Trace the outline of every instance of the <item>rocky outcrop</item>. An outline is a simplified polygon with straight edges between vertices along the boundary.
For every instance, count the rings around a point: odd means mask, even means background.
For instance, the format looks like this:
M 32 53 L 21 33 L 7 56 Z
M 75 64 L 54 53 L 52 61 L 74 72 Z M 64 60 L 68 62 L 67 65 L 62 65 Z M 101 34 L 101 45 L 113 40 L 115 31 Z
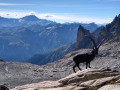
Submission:
M 16 87 L 10 90 L 98 90 L 96 89 L 103 90 L 107 90 L 103 88 L 114 86 L 119 87 L 120 87 L 119 81 L 120 77 L 120 73 L 116 71 L 112 71 L 108 69 L 104 69 L 100 68 L 102 69 L 88 69 L 80 71 L 79 71 L 76 73 L 74 73 L 66 77 L 56 81 L 46 81 L 38 83 L 29 84 L 21 86 Z M 112 88 L 111 90 L 113 90 Z
M 116 16 L 112 22 L 108 24 L 100 30 L 100 31 L 98 35 L 97 40 L 98 42 L 104 38 L 109 38 L 110 39 L 114 37 L 115 37 L 115 36 L 120 34 L 120 14 L 117 16 Z
M 120 39 L 119 33 L 120 35 L 120 14 L 117 16 L 116 16 L 112 22 L 108 24 L 104 27 L 105 26 L 100 27 L 97 29 L 95 29 L 97 30 L 93 32 L 93 35 L 89 33 L 89 31 L 85 29 L 81 26 L 79 26 L 77 35 L 76 48 L 78 49 L 85 48 L 89 46 L 90 46 L 90 41 L 85 38 L 84 35 L 88 35 L 92 37 L 94 36 L 94 38 L 96 41 L 98 45 L 100 43 L 102 39 L 109 39 L 113 38 L 117 36 L 118 38 L 118 35 Z
M 85 39 L 85 35 L 90 35 L 90 32 L 89 31 L 85 29 L 80 25 L 78 29 L 77 36 L 76 45 L 76 49 L 85 48 L 89 45 L 90 41 L 90 39 L 89 41 L 86 37 Z

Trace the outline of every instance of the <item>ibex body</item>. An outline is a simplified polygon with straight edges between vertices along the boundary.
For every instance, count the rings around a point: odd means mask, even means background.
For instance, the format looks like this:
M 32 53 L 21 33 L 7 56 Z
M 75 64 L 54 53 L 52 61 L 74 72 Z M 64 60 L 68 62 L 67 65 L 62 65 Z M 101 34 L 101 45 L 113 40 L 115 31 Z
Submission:
M 75 61 L 75 65 L 73 66 L 73 70 L 75 73 L 75 67 L 78 67 L 80 71 L 81 69 L 80 70 L 79 64 L 85 62 L 86 62 L 86 70 L 88 66 L 90 69 L 90 63 L 95 57 L 98 53 L 99 48 L 103 42 L 105 40 L 102 40 L 102 41 L 98 46 L 97 48 L 95 41 L 91 38 L 92 37 L 86 36 L 87 37 L 91 40 L 92 40 L 93 43 L 95 47 L 90 53 L 80 54 L 74 57 L 73 58 L 74 63 Z

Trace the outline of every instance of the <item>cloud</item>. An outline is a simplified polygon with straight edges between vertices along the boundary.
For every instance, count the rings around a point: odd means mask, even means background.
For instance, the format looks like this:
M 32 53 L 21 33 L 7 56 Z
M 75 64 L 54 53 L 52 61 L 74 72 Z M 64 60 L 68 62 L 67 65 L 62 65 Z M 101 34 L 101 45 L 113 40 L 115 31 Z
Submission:
M 95 18 L 86 17 L 78 16 L 80 17 L 76 16 L 54 16 L 56 17 L 51 17 L 50 21 L 51 20 L 57 20 L 55 21 L 59 20 L 57 21 L 68 22 L 76 22 L 89 23 L 94 22 L 98 24 L 109 23 L 111 22 L 111 19 L 107 19 Z
M 0 3 L 0 6 L 19 6 L 30 5 L 34 5 L 32 4 L 21 4 L 9 3 Z
M 0 16 L 10 18 L 17 18 L 24 17 L 26 14 L 26 12 L 19 11 L 21 12 L 17 11 L 10 11 L 0 10 Z
M 27 14 L 30 15 L 35 15 L 37 13 L 33 11 L 31 11 Z
M 23 17 L 27 15 L 35 15 L 39 18 L 41 19 L 45 19 L 54 21 L 62 23 L 69 22 L 76 22 L 89 23 L 94 22 L 98 24 L 110 23 L 112 20 L 111 18 L 106 18 L 108 19 L 102 18 L 95 18 L 87 17 L 79 16 L 75 15 L 77 16 L 74 15 L 70 16 L 70 14 L 64 14 L 66 15 L 61 14 L 57 14 L 43 13 L 39 13 L 32 11 L 10 11 L 0 10 L 0 16 L 10 18 L 19 18 Z
M 51 18 L 56 16 L 54 15 L 48 14 L 44 14 L 44 16 L 47 18 Z

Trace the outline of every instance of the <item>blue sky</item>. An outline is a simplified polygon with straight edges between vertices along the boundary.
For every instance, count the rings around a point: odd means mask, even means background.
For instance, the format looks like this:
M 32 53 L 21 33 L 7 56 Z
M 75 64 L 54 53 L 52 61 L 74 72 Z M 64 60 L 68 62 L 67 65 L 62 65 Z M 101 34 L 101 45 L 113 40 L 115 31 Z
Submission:
M 120 13 L 120 0 L 0 0 L 0 16 L 16 18 L 18 18 L 22 17 L 26 15 L 34 14 L 40 18 L 51 20 L 59 22 L 80 22 L 87 23 L 94 22 L 100 24 L 107 23 L 111 22 L 114 17 Z

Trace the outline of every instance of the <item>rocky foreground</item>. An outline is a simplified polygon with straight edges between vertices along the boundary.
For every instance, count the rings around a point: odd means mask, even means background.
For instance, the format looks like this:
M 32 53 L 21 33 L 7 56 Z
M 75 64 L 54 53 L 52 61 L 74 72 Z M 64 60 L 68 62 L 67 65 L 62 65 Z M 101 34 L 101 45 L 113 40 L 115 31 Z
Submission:
M 120 72 L 114 71 L 109 70 L 111 69 L 105 69 L 101 68 L 99 69 L 87 69 L 80 71 L 79 71 L 76 73 L 74 73 L 66 77 L 56 81 L 45 81 L 37 83 L 29 84 L 21 86 L 16 87 L 10 90 L 120 90 Z
M 73 59 L 74 56 L 81 53 L 89 52 L 91 50 L 89 49 L 82 49 L 84 50 L 80 50 L 74 51 L 66 55 L 59 60 L 52 63 L 50 63 L 46 65 L 41 66 L 37 65 L 35 65 L 28 63 L 9 62 L 0 62 L 0 85 L 1 85 L 5 84 L 11 88 L 13 88 L 17 86 L 21 86 L 27 84 L 38 83 L 44 81 L 56 81 L 69 75 L 73 73 L 73 72 L 72 68 L 74 64 Z M 111 43 L 107 43 L 101 46 L 99 51 L 99 55 L 96 56 L 95 61 L 94 59 L 91 63 L 91 67 L 94 68 L 108 68 L 112 70 L 113 71 L 115 70 L 120 72 L 120 42 L 113 42 Z M 82 70 L 85 70 L 85 65 L 83 62 L 80 66 Z M 76 70 L 77 71 L 78 71 L 77 67 Z

